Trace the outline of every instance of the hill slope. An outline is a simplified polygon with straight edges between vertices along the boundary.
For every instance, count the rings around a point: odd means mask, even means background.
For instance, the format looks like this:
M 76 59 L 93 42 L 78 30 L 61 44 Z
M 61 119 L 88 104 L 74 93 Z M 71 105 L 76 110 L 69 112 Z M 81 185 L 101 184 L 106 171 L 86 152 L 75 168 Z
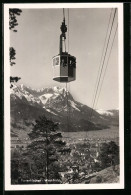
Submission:
M 57 87 L 43 88 L 40 90 L 32 89 L 23 85 L 14 85 L 12 89 L 11 90 L 11 113 L 12 125 L 16 125 L 17 128 L 18 123 L 23 123 L 24 125 L 28 125 L 34 121 L 40 116 L 44 114 L 45 115 L 49 118 L 56 122 L 56 121 L 59 122 L 61 131 L 80 131 L 97 130 L 107 128 L 110 124 L 110 120 L 114 115 L 111 116 L 111 118 L 109 116 L 105 116 L 93 110 L 93 113 L 91 108 L 75 100 L 72 95 L 63 88 Z M 92 118 L 90 122 L 90 115 L 92 111 Z M 67 126 L 67 122 L 68 120 L 68 124 Z

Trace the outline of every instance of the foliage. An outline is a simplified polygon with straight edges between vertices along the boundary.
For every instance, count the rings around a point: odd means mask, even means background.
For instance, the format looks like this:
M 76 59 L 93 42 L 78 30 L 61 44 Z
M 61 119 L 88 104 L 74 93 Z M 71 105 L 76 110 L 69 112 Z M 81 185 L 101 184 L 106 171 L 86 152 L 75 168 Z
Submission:
M 16 59 L 15 54 L 16 56 L 16 52 L 14 48 L 12 47 L 9 48 L 10 60 L 10 65 L 12 66 L 16 64 L 14 61 Z M 22 78 L 19 77 L 14 77 L 10 76 L 10 83 L 16 82 Z M 12 83 L 10 87 L 12 88 L 13 87 Z
M 31 142 L 28 146 L 27 148 L 17 159 L 19 162 L 19 166 L 17 166 L 17 171 L 21 174 L 15 174 L 16 170 L 12 169 L 14 171 L 14 175 L 18 175 L 21 179 L 41 179 L 42 177 L 43 182 L 56 182 L 53 180 L 61 180 L 61 177 L 59 173 L 61 166 L 60 168 L 60 163 L 59 158 L 60 160 L 60 154 L 59 150 L 65 149 L 64 148 L 66 144 L 62 139 L 62 134 L 57 131 L 58 129 L 58 124 L 53 122 L 53 121 L 48 119 L 44 116 L 43 116 L 39 118 L 33 126 L 33 128 L 29 135 Z M 14 157 L 13 160 L 15 160 Z
M 14 77 L 10 76 L 10 83 L 15 82 L 16 82 L 22 78 L 18 77 Z M 13 87 L 12 83 L 11 85 L 11 89 Z
M 15 49 L 12 47 L 10 47 L 10 64 L 11 66 L 15 65 L 14 59 L 15 61 L 16 57 L 15 59 L 16 52 Z M 10 76 L 10 83 L 16 82 L 21 79 L 19 78 L 21 77 L 14 77 Z M 12 88 L 12 85 L 11 86 Z
M 45 172 L 45 176 L 47 179 L 60 179 L 58 172 L 60 168 L 59 169 L 59 164 L 58 160 L 59 156 L 59 149 L 63 147 L 65 144 L 66 143 L 62 141 L 62 137 L 61 133 L 57 132 L 58 128 L 58 124 L 48 119 L 44 116 L 43 116 L 38 119 L 40 120 L 36 120 L 36 122 L 31 133 L 29 133 L 29 136 L 32 141 L 32 143 L 28 146 L 29 150 L 33 152 L 33 158 L 36 157 L 35 161 L 37 161 L 36 166 L 40 163 L 43 168 L 43 171 Z M 38 160 L 41 159 L 43 160 Z M 39 155 L 39 159 L 38 157 Z
M 16 52 L 14 48 L 12 47 L 11 46 L 9 50 L 10 54 L 10 65 L 12 66 L 16 63 L 11 60 L 13 60 L 17 59 L 15 58 Z
M 15 28 L 18 24 L 16 17 L 16 16 L 20 16 L 20 15 L 22 11 L 21 9 L 13 9 L 15 8 L 11 9 L 10 7 L 9 12 L 9 28 L 10 30 L 15 29 L 12 31 L 17 32 L 17 30 Z
M 118 147 L 114 141 L 110 141 L 109 143 L 103 143 L 100 149 L 100 152 L 99 157 L 98 157 L 101 162 L 102 169 L 103 168 L 105 168 L 110 166 L 119 164 L 119 145 Z
M 15 28 L 18 24 L 16 16 L 20 16 L 20 15 L 22 11 L 21 9 L 11 9 L 10 7 L 9 12 L 9 29 L 12 30 L 14 31 L 12 32 L 17 32 L 17 30 Z M 16 59 L 15 54 L 16 56 L 16 52 L 14 48 L 12 47 L 9 48 L 10 63 L 11 66 L 15 65 L 15 64 L 14 60 Z M 11 75 L 10 79 L 10 83 L 14 82 L 18 82 L 16 81 L 20 80 L 20 77 L 12 77 Z M 12 83 L 10 87 L 12 88 L 13 87 Z
M 19 151 L 15 149 L 15 150 L 11 152 L 11 176 L 12 182 L 13 184 L 17 183 L 17 181 L 20 175 L 19 169 L 19 165 L 20 153 Z
M 40 116 L 42 117 L 39 117 L 39 119 L 35 121 L 37 123 L 33 124 L 33 130 L 29 133 L 29 137 L 33 140 L 36 138 L 46 137 L 48 139 L 52 137 L 52 138 L 55 137 L 62 137 L 61 133 L 53 134 L 54 131 L 55 133 L 57 129 L 58 131 L 58 124 L 48 119 L 44 116 Z

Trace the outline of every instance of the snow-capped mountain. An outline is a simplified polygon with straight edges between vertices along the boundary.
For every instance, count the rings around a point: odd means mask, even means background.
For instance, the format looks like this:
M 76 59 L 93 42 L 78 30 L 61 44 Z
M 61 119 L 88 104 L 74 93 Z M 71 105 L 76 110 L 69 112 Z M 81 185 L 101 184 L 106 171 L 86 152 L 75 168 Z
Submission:
M 75 110 L 80 111 L 78 107 L 79 107 L 69 92 L 64 88 L 57 87 L 43 88 L 40 90 L 31 89 L 30 87 L 27 87 L 22 84 L 23 85 L 16 86 L 15 84 L 11 89 L 11 98 L 15 100 L 16 99 L 18 98 L 25 102 L 27 102 L 31 105 L 40 106 L 47 110 L 50 113 L 52 108 L 55 112 L 62 112 L 63 110 L 66 111 L 71 108 L 71 109 Z M 67 101 L 67 97 L 68 99 L 68 104 Z
M 28 123 L 35 120 L 36 119 L 43 114 L 55 121 L 59 122 L 62 131 L 66 131 L 67 129 L 67 117 L 69 123 L 68 128 L 69 126 L 69 131 L 84 131 L 96 129 L 101 129 L 105 128 L 109 126 L 109 122 L 108 117 L 105 117 L 99 113 L 94 110 L 93 109 L 91 121 L 90 120 L 90 114 L 92 110 L 91 108 L 81 103 L 76 101 L 70 93 L 64 88 L 57 87 L 57 86 L 53 87 L 38 89 L 33 89 L 29 87 L 27 87 L 22 84 L 23 85 L 14 85 L 11 89 L 11 115 L 12 121 L 18 122 L 20 121 L 24 121 L 24 123 Z
M 98 109 L 100 110 L 95 110 L 100 114 L 101 114 L 102 117 L 104 117 L 104 119 L 108 120 L 110 125 L 120 126 L 119 125 L 119 109 L 112 109 L 108 110 Z
M 118 109 L 106 110 L 100 109 L 95 110 L 100 114 L 103 115 L 107 116 L 111 116 L 118 115 L 119 114 L 119 110 Z

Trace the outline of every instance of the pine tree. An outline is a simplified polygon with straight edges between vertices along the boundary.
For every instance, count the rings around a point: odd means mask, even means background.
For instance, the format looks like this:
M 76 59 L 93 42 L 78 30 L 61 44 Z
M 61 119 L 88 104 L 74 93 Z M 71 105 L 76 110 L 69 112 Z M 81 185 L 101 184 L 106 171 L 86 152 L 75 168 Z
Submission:
M 16 52 L 14 48 L 12 47 L 9 48 L 10 52 L 9 50 L 10 56 L 10 65 L 12 66 L 16 64 L 14 61 L 16 58 L 15 59 Z M 16 82 L 21 79 L 19 78 L 21 77 L 14 77 L 10 76 L 10 83 Z M 12 85 L 11 86 L 12 88 Z
M 14 9 L 9 9 L 9 29 L 12 30 L 14 31 L 12 32 L 17 32 L 17 30 L 15 28 L 18 24 L 16 16 L 19 16 L 21 14 L 22 10 L 20 9 L 16 9 L 12 8 Z M 14 60 L 16 59 L 15 54 L 16 56 L 16 52 L 14 48 L 12 47 L 9 48 L 10 63 L 11 66 L 15 65 L 15 64 Z M 20 77 L 12 77 L 11 75 L 10 79 L 10 83 L 14 82 L 18 82 L 16 81 L 20 80 Z M 12 83 L 10 87 L 13 87 Z
M 53 183 L 53 179 L 60 179 L 59 171 L 60 167 L 59 156 L 60 158 L 60 151 L 64 150 L 66 143 L 62 140 L 62 136 L 60 132 L 58 132 L 58 124 L 48 119 L 44 116 L 43 116 L 38 119 L 34 125 L 31 133 L 29 133 L 29 136 L 32 141 L 30 145 L 28 147 L 28 154 L 30 153 L 32 159 L 34 159 L 37 169 L 43 171 L 45 174 L 45 179 L 48 184 L 48 180 L 52 180 L 52 184 Z
M 98 158 L 101 162 L 101 166 L 103 169 L 110 166 L 119 164 L 119 146 L 113 141 L 108 142 L 110 143 L 103 143 L 100 148 L 100 153 L 98 157 Z
M 9 12 L 9 29 L 15 31 L 13 32 L 18 32 L 16 31 L 18 30 L 14 29 L 18 24 L 16 16 L 20 16 L 20 15 L 22 11 L 21 9 L 15 9 L 17 8 L 13 9 L 15 8 L 11 9 L 10 7 Z

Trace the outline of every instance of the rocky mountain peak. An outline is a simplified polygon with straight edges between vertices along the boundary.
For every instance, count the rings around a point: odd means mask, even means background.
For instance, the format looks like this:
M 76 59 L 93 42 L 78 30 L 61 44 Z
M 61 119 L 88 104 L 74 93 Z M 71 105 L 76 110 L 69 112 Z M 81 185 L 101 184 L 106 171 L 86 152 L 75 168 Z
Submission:
M 67 122 L 67 115 L 69 116 L 71 123 L 71 131 L 78 130 L 78 129 L 87 130 L 89 126 L 93 129 L 98 129 L 105 128 L 107 124 L 109 124 L 112 119 L 116 120 L 117 119 L 113 117 L 113 114 L 109 115 L 112 116 L 109 118 L 101 113 L 97 112 L 94 109 L 91 123 L 89 117 L 91 113 L 92 109 L 86 105 L 76 101 L 70 93 L 64 88 L 59 87 L 55 86 L 47 88 L 37 89 L 33 89 L 22 84 L 20 85 L 14 85 L 11 89 L 11 111 L 15 117 L 13 118 L 15 118 L 19 117 L 20 121 L 24 116 L 25 120 L 28 120 L 29 116 L 32 120 L 34 120 L 39 116 L 43 114 L 53 118 L 56 121 L 60 122 L 61 125 L 64 129 L 63 125 Z M 116 113 L 115 112 L 115 111 L 108 111 L 108 113 Z

